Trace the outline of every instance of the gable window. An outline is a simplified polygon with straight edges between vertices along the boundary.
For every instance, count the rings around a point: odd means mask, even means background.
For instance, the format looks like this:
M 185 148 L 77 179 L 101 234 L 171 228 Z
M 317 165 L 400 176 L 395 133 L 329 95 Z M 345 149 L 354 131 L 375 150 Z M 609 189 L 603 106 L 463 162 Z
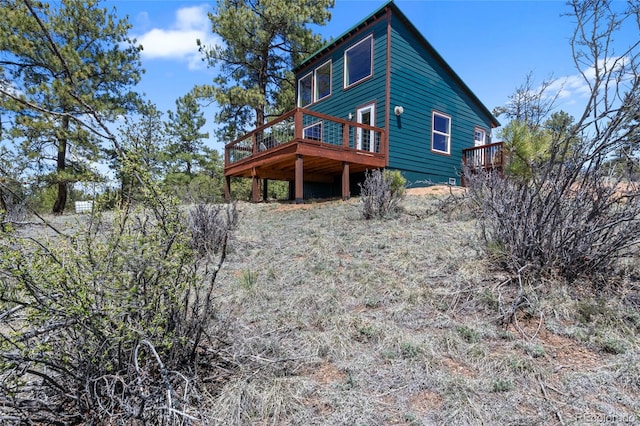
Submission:
M 303 138 L 317 141 L 321 141 L 322 139 L 322 122 L 318 122 L 314 124 L 304 128 L 303 131 Z
M 345 51 L 344 56 L 344 87 L 347 88 L 371 76 L 372 74 L 372 60 L 373 56 L 372 52 L 373 42 L 373 37 L 369 36 L 355 45 Z
M 304 107 L 310 105 L 312 102 L 312 74 L 310 73 L 298 80 L 298 107 Z
M 432 150 L 439 153 L 450 154 L 451 134 L 451 118 L 448 116 L 434 111 L 432 117 Z
M 315 69 L 314 73 L 315 89 L 315 96 L 314 100 L 318 101 L 330 95 L 331 95 L 331 69 L 332 65 L 330 60 L 319 67 Z

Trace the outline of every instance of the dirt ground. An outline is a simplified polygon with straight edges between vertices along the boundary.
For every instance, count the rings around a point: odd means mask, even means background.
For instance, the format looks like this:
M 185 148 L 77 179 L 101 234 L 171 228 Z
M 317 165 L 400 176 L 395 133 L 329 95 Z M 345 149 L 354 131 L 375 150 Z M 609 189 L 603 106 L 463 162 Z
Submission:
M 467 190 L 463 187 L 458 186 L 440 185 L 434 185 L 434 186 L 414 188 L 407 188 L 407 195 L 438 195 L 449 194 L 450 191 L 456 194 L 462 193 Z

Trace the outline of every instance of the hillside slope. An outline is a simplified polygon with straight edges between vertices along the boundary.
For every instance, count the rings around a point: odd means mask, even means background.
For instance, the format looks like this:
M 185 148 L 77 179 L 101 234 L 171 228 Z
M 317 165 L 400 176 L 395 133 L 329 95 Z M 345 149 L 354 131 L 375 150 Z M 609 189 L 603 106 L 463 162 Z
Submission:
M 581 286 L 579 293 L 560 283 L 540 282 L 522 284 L 527 303 L 520 306 L 514 322 L 504 327 L 500 322 L 520 291 L 518 277 L 507 276 L 482 253 L 471 213 L 459 205 L 442 209 L 442 197 L 408 195 L 403 204 L 405 213 L 392 220 L 366 221 L 361 218 L 358 200 L 301 205 L 277 204 L 239 204 L 240 220 L 216 288 L 219 317 L 228 329 L 225 369 L 220 366 L 221 390 L 207 406 L 214 422 L 228 424 L 357 425 L 504 424 L 640 424 L 640 360 L 637 337 L 640 327 L 638 283 L 626 283 L 621 297 L 594 293 Z

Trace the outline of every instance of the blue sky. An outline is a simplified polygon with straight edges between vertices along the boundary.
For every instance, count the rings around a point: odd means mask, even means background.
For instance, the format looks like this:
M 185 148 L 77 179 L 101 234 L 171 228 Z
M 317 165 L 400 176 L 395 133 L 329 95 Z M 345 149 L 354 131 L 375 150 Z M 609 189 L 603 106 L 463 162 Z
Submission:
M 509 95 L 522 83 L 530 71 L 538 82 L 550 77 L 558 81 L 557 89 L 564 88 L 557 107 L 575 115 L 579 115 L 586 99 L 585 85 L 573 63 L 569 39 L 575 26 L 571 17 L 565 15 L 568 11 L 565 1 L 446 1 L 396 0 L 397 5 L 477 96 L 490 109 L 505 104 Z M 215 73 L 201 61 L 196 44 L 198 38 L 209 44 L 217 42 L 207 17 L 215 2 L 183 1 L 144 1 L 108 0 L 105 6 L 116 7 L 118 16 L 128 15 L 132 27 L 131 34 L 143 47 L 142 62 L 146 72 L 137 88 L 163 112 L 174 108 L 176 99 L 185 94 L 195 85 L 210 83 Z M 338 36 L 386 2 L 382 0 L 337 0 L 332 12 L 332 19 L 326 26 L 313 29 L 324 37 Z M 207 124 L 204 130 L 214 133 L 213 110 L 209 108 L 206 112 Z M 208 144 L 219 151 L 223 150 L 223 143 L 211 139 Z

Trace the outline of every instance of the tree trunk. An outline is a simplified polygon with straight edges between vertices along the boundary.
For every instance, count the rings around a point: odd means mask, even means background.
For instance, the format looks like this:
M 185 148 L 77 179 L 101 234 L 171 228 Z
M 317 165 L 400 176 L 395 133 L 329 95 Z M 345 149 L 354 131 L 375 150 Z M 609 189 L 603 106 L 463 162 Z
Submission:
M 68 191 L 67 184 L 67 178 L 64 174 L 66 166 L 67 136 L 67 132 L 69 128 L 69 118 L 65 116 L 62 120 L 62 132 L 58 139 L 58 149 L 56 165 L 56 171 L 58 172 L 57 195 L 55 202 L 52 209 L 52 214 L 62 214 L 66 205 Z
M 7 206 L 5 202 L 4 195 L 4 194 L 1 187 L 0 188 L 0 231 L 4 232 L 5 230 L 5 224 L 4 222 L 8 212 Z
M 67 197 L 67 182 L 58 182 L 57 186 L 58 188 L 57 196 L 51 213 L 58 214 L 62 214 L 66 205 Z

